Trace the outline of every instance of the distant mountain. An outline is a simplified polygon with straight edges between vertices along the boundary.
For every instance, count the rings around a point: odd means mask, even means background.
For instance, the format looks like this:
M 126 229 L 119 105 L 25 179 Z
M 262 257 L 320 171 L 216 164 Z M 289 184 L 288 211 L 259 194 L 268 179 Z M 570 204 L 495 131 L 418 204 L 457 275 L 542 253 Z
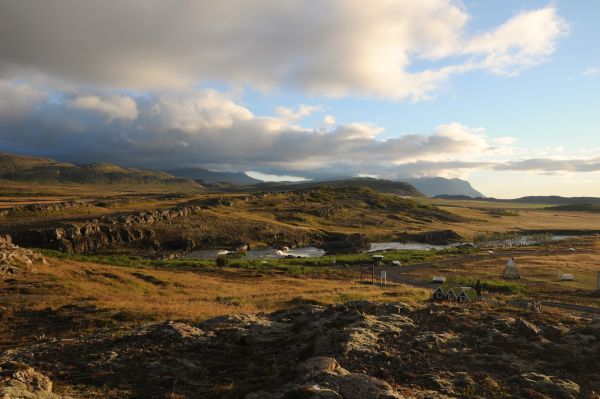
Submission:
M 367 178 L 357 178 L 359 177 L 339 180 L 299 182 L 266 182 L 257 184 L 253 186 L 254 190 L 265 191 L 291 191 L 323 186 L 336 187 L 366 187 L 382 193 L 391 193 L 403 196 L 414 197 L 421 197 L 424 195 L 410 184 L 381 179 Z
M 179 185 L 197 189 L 204 188 L 199 184 L 191 180 L 176 177 L 164 172 L 131 168 L 124 168 L 117 165 L 104 163 L 95 163 L 83 165 L 61 162 L 50 159 L 4 153 L 0 153 L 0 179 L 13 181 L 42 183 L 46 184 L 55 183 L 100 184 L 154 185 Z
M 198 168 L 186 168 L 184 169 L 178 169 L 169 171 L 167 172 L 175 176 L 185 178 L 201 181 L 208 184 L 215 183 L 230 183 L 238 185 L 251 185 L 263 182 L 261 180 L 255 179 L 242 172 L 217 172 L 206 169 Z
M 441 195 L 462 195 L 472 197 L 483 197 L 483 194 L 473 188 L 469 182 L 467 181 L 455 178 L 449 179 L 438 177 L 431 178 L 427 177 L 419 178 L 398 179 L 414 186 L 418 190 L 422 193 L 428 196 L 433 197 Z

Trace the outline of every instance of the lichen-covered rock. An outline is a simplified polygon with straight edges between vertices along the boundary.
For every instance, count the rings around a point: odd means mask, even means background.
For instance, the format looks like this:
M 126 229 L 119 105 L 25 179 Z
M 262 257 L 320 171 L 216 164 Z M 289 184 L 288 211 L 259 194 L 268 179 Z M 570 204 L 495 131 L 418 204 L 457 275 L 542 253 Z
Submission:
M 520 375 L 520 385 L 522 386 L 531 388 L 537 391 L 548 395 L 553 398 L 562 399 L 574 399 L 578 397 L 580 390 L 580 386 L 574 382 L 566 379 L 563 379 L 534 372 L 531 372 Z
M 3 399 L 61 399 L 61 396 L 52 393 L 52 383 L 50 379 L 44 375 L 34 370 L 33 368 L 21 363 L 15 362 L 6 362 L 0 365 L 0 397 Z
M 356 399 L 400 399 L 404 397 L 399 394 L 386 382 L 364 374 L 352 373 L 341 367 L 335 359 L 326 357 L 317 357 L 306 360 L 298 366 L 296 379 L 279 388 L 272 391 L 266 390 L 251 393 L 245 396 L 245 399 L 253 399 L 266 398 L 270 399 L 301 398 L 312 398 L 325 399 L 333 398 Z
M 534 324 L 523 319 L 519 318 L 515 324 L 515 333 L 519 336 L 525 337 L 530 339 L 539 337 L 541 331 L 539 327 Z
M 179 340 L 184 339 L 199 338 L 204 336 L 205 334 L 202 330 L 198 328 L 185 323 L 170 321 L 169 322 L 159 325 L 151 332 L 152 336 L 161 339 L 174 339 Z
M 40 253 L 23 248 L 13 244 L 10 235 L 0 235 L 0 275 L 12 274 L 21 271 L 28 270 L 33 265 L 37 263 L 44 263 L 46 262 Z

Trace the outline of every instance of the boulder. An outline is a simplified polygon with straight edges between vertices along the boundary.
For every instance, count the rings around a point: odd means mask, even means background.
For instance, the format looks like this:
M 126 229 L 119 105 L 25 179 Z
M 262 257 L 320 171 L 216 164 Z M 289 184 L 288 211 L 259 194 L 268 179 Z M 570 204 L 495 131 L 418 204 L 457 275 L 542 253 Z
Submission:
M 192 326 L 188 324 L 179 322 L 169 321 L 169 322 L 156 326 L 151 333 L 153 337 L 161 339 L 174 340 L 178 340 L 198 338 L 202 337 L 204 333 L 201 329 Z
M 528 372 L 530 373 L 521 374 L 519 380 L 522 387 L 524 386 L 545 394 L 553 398 L 562 399 L 574 399 L 578 397 L 580 390 L 579 385 L 572 381 L 542 374 L 534 372 Z
M 52 382 L 48 377 L 36 371 L 31 367 L 22 363 L 10 361 L 0 365 L 0 397 L 4 399 L 60 399 L 64 397 L 52 393 Z
M 539 301 L 531 300 L 510 300 L 512 301 L 507 301 L 506 305 L 526 310 L 531 312 L 540 313 L 542 312 L 542 306 L 540 302 Z
M 523 319 L 519 317 L 515 324 L 515 335 L 530 339 L 540 337 L 541 329 L 534 324 Z
M 351 399 L 400 399 L 405 398 L 398 393 L 386 382 L 365 374 L 357 373 L 352 373 L 341 367 L 335 358 L 321 357 L 307 359 L 297 367 L 297 378 L 284 386 L 273 391 L 264 390 L 247 394 L 244 399 L 270 398 L 275 399 L 293 398 L 330 399 L 336 398 Z
M 0 275 L 12 274 L 21 271 L 28 270 L 33 264 L 46 262 L 40 253 L 29 250 L 13 244 L 10 236 L 6 235 L 2 235 L 0 238 Z

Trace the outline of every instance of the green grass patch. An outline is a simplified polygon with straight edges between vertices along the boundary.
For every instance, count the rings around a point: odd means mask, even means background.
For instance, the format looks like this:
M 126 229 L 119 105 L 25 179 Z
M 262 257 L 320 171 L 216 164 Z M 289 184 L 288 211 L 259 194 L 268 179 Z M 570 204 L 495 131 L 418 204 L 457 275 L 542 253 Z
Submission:
M 483 290 L 493 293 L 497 293 L 513 295 L 523 294 L 527 292 L 527 287 L 523 284 L 511 281 L 499 279 L 481 279 L 481 285 Z M 460 286 L 468 286 L 475 287 L 476 282 L 476 278 L 461 276 L 452 276 L 447 279 L 447 285 Z

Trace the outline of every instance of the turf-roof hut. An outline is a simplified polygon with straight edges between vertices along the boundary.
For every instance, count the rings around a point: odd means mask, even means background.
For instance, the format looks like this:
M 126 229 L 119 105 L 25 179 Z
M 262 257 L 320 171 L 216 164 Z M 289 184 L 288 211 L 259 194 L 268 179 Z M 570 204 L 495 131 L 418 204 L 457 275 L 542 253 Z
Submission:
M 511 257 L 508 261 L 504 270 L 503 274 L 503 278 L 508 279 L 514 280 L 516 279 L 520 279 L 520 274 L 516 263 L 514 259 L 514 258 Z
M 478 296 L 476 290 L 471 287 L 460 287 L 460 292 L 456 300 L 459 302 L 463 303 L 474 302 L 476 301 Z
M 476 301 L 478 296 L 476 290 L 471 287 L 462 287 L 442 286 L 438 286 L 431 296 L 434 301 L 442 301 L 446 300 L 454 302 L 468 303 Z
M 441 301 L 446 299 L 446 294 L 449 287 L 443 286 L 438 286 L 434 292 L 433 291 L 432 299 L 437 301 Z
M 456 301 L 461 291 L 460 287 L 452 287 L 448 289 L 446 293 L 446 299 L 450 301 Z

